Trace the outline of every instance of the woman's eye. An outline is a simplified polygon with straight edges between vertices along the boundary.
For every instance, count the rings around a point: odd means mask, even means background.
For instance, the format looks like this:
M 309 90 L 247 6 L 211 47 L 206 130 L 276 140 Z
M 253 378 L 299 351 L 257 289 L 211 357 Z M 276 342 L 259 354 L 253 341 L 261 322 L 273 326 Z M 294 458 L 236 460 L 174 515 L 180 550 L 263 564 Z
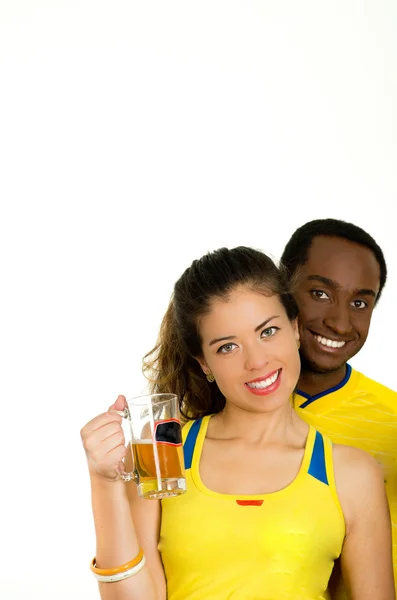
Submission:
M 318 290 L 311 290 L 311 294 L 317 299 L 323 300 L 321 299 L 329 299 L 329 296 L 324 291 Z
M 262 337 L 266 338 L 274 336 L 275 334 L 279 329 L 279 328 L 274 326 L 272 327 L 266 328 L 262 331 L 261 336 Z
M 223 345 L 217 350 L 217 353 L 230 353 L 236 346 L 236 344 L 232 343 L 228 343 Z

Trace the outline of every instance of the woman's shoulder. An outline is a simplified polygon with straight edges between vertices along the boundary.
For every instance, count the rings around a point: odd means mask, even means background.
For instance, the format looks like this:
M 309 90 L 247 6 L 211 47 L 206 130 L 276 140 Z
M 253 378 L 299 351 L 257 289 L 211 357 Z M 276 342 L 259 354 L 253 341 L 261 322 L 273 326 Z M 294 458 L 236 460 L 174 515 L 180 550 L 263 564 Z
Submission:
M 181 420 L 181 423 L 182 431 L 188 432 L 194 424 L 198 425 L 201 420 L 201 418 L 188 418 L 190 419 L 185 418 Z
M 382 476 L 382 471 L 381 467 L 374 457 L 373 457 L 367 452 L 359 448 L 352 446 L 340 444 L 333 444 L 333 449 L 334 465 L 335 469 L 346 472 L 346 474 L 355 474 L 360 477 L 377 477 Z
M 210 414 L 212 415 L 206 415 L 198 417 L 186 418 L 182 418 L 181 421 L 182 430 L 189 431 L 194 425 L 195 427 L 199 426 L 203 423 L 210 419 L 215 415 Z
M 336 483 L 343 483 L 348 487 L 352 487 L 357 495 L 361 489 L 364 490 L 373 485 L 377 486 L 384 485 L 384 478 L 382 468 L 375 458 L 365 451 L 359 448 L 351 446 L 339 444 L 334 444 L 333 449 L 334 467 Z
M 205 416 L 203 417 L 187 419 L 186 418 L 181 421 L 182 431 L 182 439 L 184 443 L 185 441 L 190 431 L 191 431 L 197 435 L 200 428 L 203 423 L 211 417 L 209 416 Z
M 378 462 L 368 453 L 358 448 L 350 446 L 338 444 L 333 444 L 334 472 L 336 488 L 343 511 L 347 525 L 355 520 L 361 513 L 365 503 L 370 503 L 385 496 L 385 492 L 384 477 L 382 469 Z

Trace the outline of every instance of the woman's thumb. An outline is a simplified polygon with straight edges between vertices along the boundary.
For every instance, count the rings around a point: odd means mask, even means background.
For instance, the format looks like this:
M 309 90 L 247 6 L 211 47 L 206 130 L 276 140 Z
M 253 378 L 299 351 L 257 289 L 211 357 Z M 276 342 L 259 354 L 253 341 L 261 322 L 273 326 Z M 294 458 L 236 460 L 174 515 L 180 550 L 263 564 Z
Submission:
M 120 411 L 124 410 L 124 409 L 126 405 L 126 399 L 124 395 L 119 395 L 116 401 L 110 406 L 108 410 L 116 410 Z

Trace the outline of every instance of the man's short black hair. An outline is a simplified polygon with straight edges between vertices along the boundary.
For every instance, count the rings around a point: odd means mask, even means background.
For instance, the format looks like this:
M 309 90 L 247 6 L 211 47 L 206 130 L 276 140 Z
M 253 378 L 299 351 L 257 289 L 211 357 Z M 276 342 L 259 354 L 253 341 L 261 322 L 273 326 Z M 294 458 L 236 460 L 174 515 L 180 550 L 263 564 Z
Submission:
M 294 274 L 298 267 L 305 264 L 308 258 L 308 254 L 314 238 L 318 236 L 325 236 L 342 238 L 369 248 L 375 256 L 380 268 L 380 282 L 378 295 L 376 300 L 378 301 L 387 278 L 387 268 L 383 252 L 371 235 L 361 228 L 351 223 L 341 220 L 329 218 L 313 220 L 304 224 L 295 231 L 286 245 L 281 258 L 281 262 L 286 268 L 290 279 Z

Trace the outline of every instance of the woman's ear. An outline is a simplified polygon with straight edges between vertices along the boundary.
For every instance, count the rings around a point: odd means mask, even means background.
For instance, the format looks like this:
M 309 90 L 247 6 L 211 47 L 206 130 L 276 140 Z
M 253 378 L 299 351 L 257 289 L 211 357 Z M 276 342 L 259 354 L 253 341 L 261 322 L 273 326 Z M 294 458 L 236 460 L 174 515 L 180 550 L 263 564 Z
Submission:
M 205 375 L 207 375 L 211 372 L 208 366 L 203 357 L 195 357 L 200 366 L 203 371 Z
M 198 362 L 209 383 L 213 383 L 215 380 L 215 378 L 207 364 L 204 359 L 200 357 L 195 357 Z
M 291 324 L 294 332 L 294 335 L 298 345 L 299 347 L 300 337 L 299 328 L 299 324 L 298 317 L 294 319 Z

